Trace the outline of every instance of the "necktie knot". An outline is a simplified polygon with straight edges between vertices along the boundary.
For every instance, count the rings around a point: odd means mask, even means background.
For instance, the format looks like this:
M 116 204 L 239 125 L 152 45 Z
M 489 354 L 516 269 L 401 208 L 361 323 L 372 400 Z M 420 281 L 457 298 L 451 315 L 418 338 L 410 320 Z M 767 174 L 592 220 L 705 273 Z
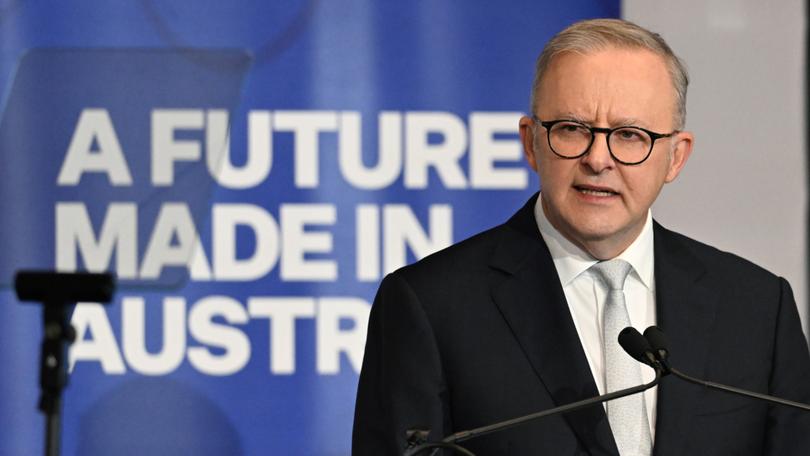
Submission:
M 602 261 L 595 264 L 591 268 L 596 275 L 611 291 L 622 290 L 626 279 L 632 268 L 629 262 L 619 259 L 613 259 L 606 261 Z

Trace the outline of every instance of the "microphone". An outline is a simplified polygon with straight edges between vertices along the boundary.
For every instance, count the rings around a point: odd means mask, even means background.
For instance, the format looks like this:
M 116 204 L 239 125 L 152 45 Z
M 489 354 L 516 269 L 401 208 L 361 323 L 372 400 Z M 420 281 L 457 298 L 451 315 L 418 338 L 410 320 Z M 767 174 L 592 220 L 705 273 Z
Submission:
M 68 382 L 67 361 L 67 346 L 75 340 L 76 336 L 75 330 L 68 321 L 68 308 L 80 301 L 88 301 L 106 303 L 112 300 L 115 289 L 115 276 L 110 273 L 62 273 L 51 271 L 17 271 L 15 278 L 15 290 L 19 301 L 39 301 L 43 306 L 43 336 L 40 352 L 40 396 L 38 407 L 46 416 L 46 432 L 45 455 L 58 455 L 60 449 L 62 392 Z
M 655 378 L 648 383 L 612 392 L 523 416 L 469 430 L 457 432 L 437 442 L 425 442 L 428 431 L 422 430 L 409 430 L 405 432 L 408 437 L 409 445 L 403 456 L 415 456 L 429 449 L 435 449 L 431 456 L 441 448 L 451 449 L 455 452 L 470 456 L 475 456 L 470 451 L 458 445 L 458 443 L 476 437 L 508 429 L 530 421 L 553 415 L 571 412 L 613 400 L 640 393 L 657 385 L 661 380 L 663 373 L 663 369 L 655 356 L 649 343 L 635 328 L 627 327 L 619 333 L 619 342 L 623 349 L 632 357 L 652 367 L 655 371 Z
M 115 277 L 109 273 L 89 273 L 85 272 L 73 273 L 62 273 L 50 271 L 18 271 L 15 277 L 15 288 L 19 301 L 39 301 L 48 304 L 74 303 L 81 301 L 86 301 L 104 303 L 111 301 L 115 288 Z
M 701 386 L 747 397 L 761 400 L 775 404 L 797 408 L 806 411 L 810 411 L 810 405 L 755 392 L 750 391 L 718 383 L 695 378 L 681 372 L 669 365 L 667 360 L 669 353 L 666 338 L 662 330 L 654 325 L 645 330 L 644 335 L 652 349 L 657 361 L 661 366 L 665 374 L 670 373 L 683 380 L 690 383 L 696 384 Z
M 665 336 L 662 330 L 656 326 L 651 326 L 644 330 L 644 336 L 652 348 L 655 357 L 661 365 L 664 371 L 665 375 L 671 372 L 667 359 L 669 355 L 667 347 L 668 344 Z
M 625 328 L 619 333 L 618 342 L 627 353 L 637 360 L 655 369 L 661 367 L 659 361 L 653 352 L 653 349 L 647 339 L 634 327 L 630 326 Z
M 668 356 L 668 349 L 666 348 L 668 344 L 665 336 L 662 330 L 656 326 L 651 326 L 644 330 L 644 336 L 645 338 L 653 349 L 656 356 L 659 360 L 665 360 Z

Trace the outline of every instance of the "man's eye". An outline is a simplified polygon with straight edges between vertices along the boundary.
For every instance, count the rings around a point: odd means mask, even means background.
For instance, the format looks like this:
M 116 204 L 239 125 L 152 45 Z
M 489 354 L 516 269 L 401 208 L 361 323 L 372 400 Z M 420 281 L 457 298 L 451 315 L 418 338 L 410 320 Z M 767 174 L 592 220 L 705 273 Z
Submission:
M 573 123 L 562 123 L 557 126 L 557 130 L 563 133 L 582 133 L 589 131 L 581 125 Z
M 622 129 L 624 130 L 619 130 L 614 133 L 620 139 L 624 141 L 640 141 L 643 139 L 642 134 L 638 131 L 631 129 Z

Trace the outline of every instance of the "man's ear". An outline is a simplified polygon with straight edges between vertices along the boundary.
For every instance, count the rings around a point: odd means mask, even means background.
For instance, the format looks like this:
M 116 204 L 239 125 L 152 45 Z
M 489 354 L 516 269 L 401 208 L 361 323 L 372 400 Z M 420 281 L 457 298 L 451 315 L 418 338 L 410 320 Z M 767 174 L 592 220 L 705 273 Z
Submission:
M 532 118 L 527 116 L 522 116 L 519 122 L 519 128 L 520 136 L 523 147 L 524 155 L 530 167 L 536 172 L 538 172 L 536 157 L 534 151 L 535 138 L 534 137 L 534 122 Z
M 692 152 L 693 147 L 694 137 L 692 133 L 687 131 L 680 132 L 673 136 L 674 145 L 671 154 L 669 165 L 665 179 L 666 184 L 675 180 L 685 165 Z

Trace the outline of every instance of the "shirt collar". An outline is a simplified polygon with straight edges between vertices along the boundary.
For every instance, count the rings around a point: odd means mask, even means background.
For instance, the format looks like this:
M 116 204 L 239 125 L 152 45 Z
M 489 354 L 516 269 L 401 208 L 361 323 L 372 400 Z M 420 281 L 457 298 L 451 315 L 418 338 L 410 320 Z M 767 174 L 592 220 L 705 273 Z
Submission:
M 542 237 L 548 247 L 563 287 L 567 285 L 585 271 L 599 261 L 567 239 L 551 225 L 544 212 L 541 201 L 542 195 L 538 195 L 534 210 L 536 222 Z M 630 263 L 637 276 L 646 288 L 652 290 L 654 282 L 654 258 L 652 218 L 648 209 L 646 220 L 641 232 L 631 245 L 617 257 Z

